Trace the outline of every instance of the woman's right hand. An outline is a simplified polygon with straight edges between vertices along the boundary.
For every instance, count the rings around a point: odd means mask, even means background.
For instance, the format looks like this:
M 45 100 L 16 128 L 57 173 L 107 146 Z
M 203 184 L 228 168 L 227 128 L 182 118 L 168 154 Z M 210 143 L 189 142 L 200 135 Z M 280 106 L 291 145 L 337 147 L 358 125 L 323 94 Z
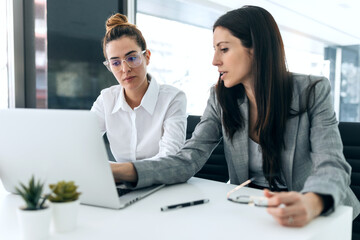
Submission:
M 134 163 L 129 162 L 125 163 L 120 163 L 112 162 L 111 164 L 110 162 L 111 169 L 116 183 L 117 182 L 125 182 L 123 181 L 130 182 L 137 182 L 138 178 L 137 173 L 133 164 Z

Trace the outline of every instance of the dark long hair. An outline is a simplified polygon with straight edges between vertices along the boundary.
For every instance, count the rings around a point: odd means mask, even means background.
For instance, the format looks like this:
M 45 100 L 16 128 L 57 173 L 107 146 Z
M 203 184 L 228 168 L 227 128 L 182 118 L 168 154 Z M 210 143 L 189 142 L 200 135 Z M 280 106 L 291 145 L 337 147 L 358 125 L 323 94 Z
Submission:
M 284 184 L 281 178 L 281 150 L 285 148 L 284 135 L 286 127 L 286 122 L 290 117 L 300 114 L 306 110 L 303 109 L 296 113 L 290 109 L 293 92 L 293 83 L 291 75 L 287 69 L 283 42 L 277 24 L 269 12 L 262 8 L 254 6 L 246 6 L 226 13 L 217 20 L 214 25 L 213 30 L 219 26 L 223 27 L 229 30 L 233 36 L 239 38 L 243 46 L 253 50 L 252 75 L 254 82 L 254 88 L 257 107 L 257 113 L 258 117 L 255 125 L 255 129 L 259 136 L 259 143 L 262 149 L 263 163 L 263 173 L 269 184 L 270 189 L 274 190 L 278 190 L 277 183 Z M 236 131 L 244 127 L 244 119 L 240 112 L 238 104 L 238 99 L 243 98 L 245 94 L 244 87 L 240 84 L 230 88 L 225 87 L 223 81 L 219 78 L 216 88 L 217 98 L 223 111 L 222 120 L 227 135 L 232 140 Z

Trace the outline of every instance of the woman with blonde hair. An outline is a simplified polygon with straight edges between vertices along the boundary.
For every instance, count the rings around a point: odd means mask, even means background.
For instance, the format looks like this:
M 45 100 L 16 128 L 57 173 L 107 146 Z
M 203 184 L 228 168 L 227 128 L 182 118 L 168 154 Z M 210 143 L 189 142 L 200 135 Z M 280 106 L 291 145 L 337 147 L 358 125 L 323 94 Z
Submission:
M 118 13 L 108 18 L 106 22 L 106 33 L 103 40 L 103 52 L 105 59 L 104 64 L 120 84 L 103 89 L 90 110 L 98 116 L 102 133 L 106 132 L 113 155 L 117 162 L 130 162 L 142 159 L 165 156 L 176 153 L 184 143 L 186 134 L 186 96 L 183 92 L 172 86 L 158 83 L 147 71 L 147 66 L 150 62 L 151 52 L 147 49 L 146 42 L 140 30 L 134 25 L 128 22 L 126 16 Z

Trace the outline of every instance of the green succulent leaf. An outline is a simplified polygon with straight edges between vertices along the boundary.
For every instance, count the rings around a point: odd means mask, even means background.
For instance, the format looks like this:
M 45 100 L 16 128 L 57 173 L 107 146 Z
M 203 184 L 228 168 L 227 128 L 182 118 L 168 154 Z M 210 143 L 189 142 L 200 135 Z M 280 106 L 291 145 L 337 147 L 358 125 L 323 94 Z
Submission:
M 52 192 L 49 197 L 50 202 L 67 202 L 74 201 L 78 199 L 81 193 L 77 192 L 77 187 L 79 187 L 75 185 L 73 181 L 65 182 L 67 181 L 60 181 L 56 184 L 50 184 L 49 186 L 52 191 Z
M 26 210 L 37 210 L 45 208 L 44 204 L 47 197 L 46 195 L 42 201 L 41 202 L 41 197 L 43 190 L 44 184 L 39 181 L 36 182 L 34 176 L 32 176 L 27 186 L 23 183 L 19 183 L 20 187 L 16 187 L 16 192 L 22 197 L 26 204 Z

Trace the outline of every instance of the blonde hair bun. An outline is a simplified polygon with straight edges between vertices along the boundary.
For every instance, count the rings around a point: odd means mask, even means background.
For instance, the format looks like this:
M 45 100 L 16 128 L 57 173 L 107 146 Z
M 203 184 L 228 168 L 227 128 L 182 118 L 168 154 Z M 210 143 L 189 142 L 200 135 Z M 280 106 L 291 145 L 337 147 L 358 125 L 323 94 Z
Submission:
M 134 26 L 133 24 L 129 23 L 127 18 L 126 16 L 119 13 L 116 13 L 108 18 L 106 22 L 106 32 L 110 32 L 113 28 L 120 26 Z

